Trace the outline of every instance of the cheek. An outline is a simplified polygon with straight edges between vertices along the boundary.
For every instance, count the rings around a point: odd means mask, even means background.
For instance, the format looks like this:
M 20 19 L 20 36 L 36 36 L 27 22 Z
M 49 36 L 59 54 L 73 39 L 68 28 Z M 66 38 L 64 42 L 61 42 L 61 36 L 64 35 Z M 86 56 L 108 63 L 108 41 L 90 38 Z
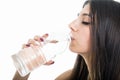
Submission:
M 79 52 L 84 53 L 91 51 L 90 50 L 90 39 L 89 35 L 85 35 L 87 36 L 82 36 L 84 37 L 80 40 L 79 41 L 79 45 L 78 43 L 79 47 Z
M 84 36 L 80 36 L 82 37 L 78 39 L 80 40 L 77 41 L 78 45 L 77 43 L 77 48 L 78 52 L 85 53 L 89 51 L 90 39 L 88 35 Z
M 77 35 L 77 36 L 76 40 L 71 43 L 71 47 L 70 47 L 73 52 L 80 53 L 85 53 L 90 51 L 90 32 L 89 31 L 85 31 L 83 35 L 83 33 L 77 33 L 81 35 Z

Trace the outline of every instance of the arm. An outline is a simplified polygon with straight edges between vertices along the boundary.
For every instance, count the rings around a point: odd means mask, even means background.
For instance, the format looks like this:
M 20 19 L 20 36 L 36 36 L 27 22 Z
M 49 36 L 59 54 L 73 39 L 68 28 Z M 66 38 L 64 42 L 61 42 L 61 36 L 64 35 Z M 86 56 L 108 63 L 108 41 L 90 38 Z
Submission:
M 17 71 L 16 70 L 15 76 L 14 74 L 13 80 L 28 80 L 28 78 L 30 74 L 26 75 L 25 77 L 21 77 Z

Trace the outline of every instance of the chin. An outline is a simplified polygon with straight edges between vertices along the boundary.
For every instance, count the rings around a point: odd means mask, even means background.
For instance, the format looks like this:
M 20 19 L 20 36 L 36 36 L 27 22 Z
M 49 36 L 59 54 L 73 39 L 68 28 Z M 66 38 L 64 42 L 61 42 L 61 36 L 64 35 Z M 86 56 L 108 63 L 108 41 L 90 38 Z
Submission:
M 74 46 L 69 46 L 69 50 L 73 52 L 79 54 L 81 54 L 86 53 L 81 50 L 77 48 L 74 47 L 76 46 L 72 47 Z
M 74 47 L 69 46 L 69 50 L 75 53 L 79 53 L 78 52 Z

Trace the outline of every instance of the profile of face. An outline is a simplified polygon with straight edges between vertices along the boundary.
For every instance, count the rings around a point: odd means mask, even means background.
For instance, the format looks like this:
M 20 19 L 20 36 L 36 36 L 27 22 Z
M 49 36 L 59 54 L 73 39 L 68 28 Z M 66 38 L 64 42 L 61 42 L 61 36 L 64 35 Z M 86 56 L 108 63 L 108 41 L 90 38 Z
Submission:
M 72 22 L 69 24 L 69 26 L 71 30 L 71 42 L 69 47 L 71 51 L 79 54 L 84 53 L 88 53 L 90 50 L 90 33 L 91 19 L 89 14 L 90 12 L 90 8 L 89 4 L 86 4 L 82 10 L 77 18 L 78 19 L 76 19 Z

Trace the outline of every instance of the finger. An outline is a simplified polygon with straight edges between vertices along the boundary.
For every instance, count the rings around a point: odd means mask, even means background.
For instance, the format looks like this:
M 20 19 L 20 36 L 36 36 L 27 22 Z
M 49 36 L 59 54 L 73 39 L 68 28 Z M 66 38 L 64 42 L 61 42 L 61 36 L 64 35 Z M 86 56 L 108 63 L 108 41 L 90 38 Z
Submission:
M 34 35 L 34 39 L 35 41 L 39 41 L 40 40 L 40 36 L 36 35 L 35 37 Z
M 41 44 L 38 44 L 34 39 L 30 39 L 29 38 L 28 43 L 30 46 L 31 44 L 35 46 L 39 46 Z
M 46 39 L 49 35 L 47 33 L 42 36 L 42 37 Z
M 46 34 L 42 35 L 44 36 L 40 36 L 36 35 L 34 38 L 34 40 L 41 42 L 43 42 L 48 36 L 47 32 Z
M 30 44 L 23 44 L 22 47 L 22 49 L 29 47 L 30 47 Z
M 41 45 L 41 41 L 42 43 L 44 40 L 44 38 L 37 35 L 34 37 L 34 40 L 40 43 Z
M 54 61 L 51 60 L 47 62 L 43 65 L 50 65 L 54 64 Z

